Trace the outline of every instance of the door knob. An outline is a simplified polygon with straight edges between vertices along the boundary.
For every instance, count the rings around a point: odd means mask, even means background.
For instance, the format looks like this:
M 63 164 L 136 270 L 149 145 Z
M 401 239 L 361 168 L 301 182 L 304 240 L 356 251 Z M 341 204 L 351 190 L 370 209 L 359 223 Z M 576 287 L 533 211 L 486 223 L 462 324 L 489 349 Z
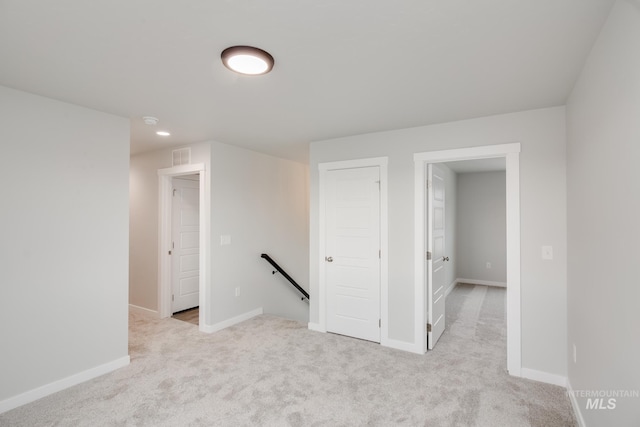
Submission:
M 449 261 L 449 257 L 444 257 L 443 255 L 443 261 Z
M 326 257 L 325 256 L 325 261 L 328 262 L 333 262 L 333 258 L 330 256 Z

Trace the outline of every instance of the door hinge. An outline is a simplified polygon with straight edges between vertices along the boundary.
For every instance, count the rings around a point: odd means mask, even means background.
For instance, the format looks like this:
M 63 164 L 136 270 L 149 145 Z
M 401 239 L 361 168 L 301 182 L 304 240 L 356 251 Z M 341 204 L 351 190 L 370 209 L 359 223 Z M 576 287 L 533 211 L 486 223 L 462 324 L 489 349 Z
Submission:
M 381 250 L 379 250 L 379 259 L 381 259 Z
M 379 328 L 381 328 L 381 319 L 379 319 Z
M 172 196 L 175 197 L 177 189 L 174 188 L 173 191 Z
M 427 332 L 431 332 L 432 330 L 432 325 L 429 323 L 427 323 L 426 326 L 426 330 Z
M 429 189 L 431 188 L 431 181 L 427 180 L 426 183 L 426 188 Z
M 426 260 L 430 260 L 432 259 L 432 255 L 430 251 L 427 251 L 426 254 Z
M 175 247 L 175 243 L 173 241 L 172 243 L 172 249 L 176 248 Z
M 172 293 L 172 301 L 174 301 L 174 296 Z
M 376 180 L 378 181 L 374 181 L 378 184 L 379 190 L 381 186 L 381 181 L 380 180 Z

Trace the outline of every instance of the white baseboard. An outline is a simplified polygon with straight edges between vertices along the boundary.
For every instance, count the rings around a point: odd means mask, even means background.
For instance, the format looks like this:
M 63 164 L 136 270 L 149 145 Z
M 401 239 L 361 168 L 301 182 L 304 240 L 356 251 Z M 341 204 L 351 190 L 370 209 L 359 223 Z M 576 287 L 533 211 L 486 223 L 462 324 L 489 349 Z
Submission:
M 412 343 L 396 340 L 391 339 L 387 339 L 380 344 L 386 347 L 418 354 L 424 354 L 421 348 L 414 343 Z
M 479 285 L 491 286 L 500 287 L 507 287 L 507 283 L 505 282 L 498 282 L 481 280 L 471 279 L 460 278 L 456 279 L 456 284 L 459 283 L 465 283 Z
M 327 331 L 319 325 L 321 324 L 317 323 L 309 322 L 308 325 L 308 329 L 311 330 L 324 333 Z
M 138 305 L 129 304 L 129 307 L 130 311 L 141 314 L 149 315 L 154 317 L 159 319 L 159 315 L 158 311 L 145 308 L 146 307 L 136 306 Z
M 261 307 L 251 311 L 212 325 L 200 325 L 199 330 L 206 333 L 213 333 L 250 319 L 256 316 L 263 314 L 263 308 Z
M 558 375 L 526 368 L 522 367 L 521 370 L 521 377 L 541 382 L 555 385 L 567 388 L 567 378 L 563 376 Z
M 579 427 L 587 427 L 583 417 L 581 410 L 574 393 L 570 383 L 567 378 L 567 392 L 569 396 L 572 407 L 578 423 Z
M 457 284 L 458 283 L 458 279 L 456 279 L 446 288 L 445 293 L 445 298 L 451 293 Z
M 20 394 L 16 396 L 0 401 L 0 414 L 23 405 L 27 404 L 57 392 L 106 374 L 122 367 L 129 365 L 131 357 L 127 356 L 112 361 L 78 373 Z

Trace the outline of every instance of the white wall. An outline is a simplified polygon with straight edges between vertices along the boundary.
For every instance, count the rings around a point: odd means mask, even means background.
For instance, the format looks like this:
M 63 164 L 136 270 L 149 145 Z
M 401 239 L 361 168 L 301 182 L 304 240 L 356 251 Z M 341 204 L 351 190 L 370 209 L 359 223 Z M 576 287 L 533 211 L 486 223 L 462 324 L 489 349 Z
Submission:
M 192 163 L 204 162 L 210 178 L 211 198 L 211 231 L 212 253 L 211 257 L 212 311 L 206 321 L 211 326 L 262 307 L 264 312 L 307 322 L 309 305 L 299 299 L 297 291 L 279 274 L 271 275 L 272 267 L 260 257 L 261 253 L 268 253 L 304 288 L 308 288 L 308 167 L 302 164 L 215 142 L 192 145 Z M 157 169 L 171 167 L 171 149 L 135 155 L 131 160 L 131 304 L 157 311 L 157 282 L 158 184 Z M 231 245 L 220 246 L 221 235 L 231 236 Z M 240 297 L 235 296 L 236 287 L 240 288 Z
M 456 221 L 458 233 L 457 248 L 457 268 L 458 278 L 490 282 L 498 284 L 506 284 L 506 172 L 479 172 L 458 174 L 457 185 L 457 217 Z M 491 263 L 490 270 L 486 266 L 487 262 Z
M 128 363 L 128 317 L 127 313 L 129 120 L 0 86 L 0 140 L 2 144 L 2 196 L 0 230 L 4 243 L 0 249 L 2 284 L 0 288 L 0 412 L 63 387 L 62 383 L 78 373 L 84 380 L 102 370 L 108 370 Z
M 312 143 L 310 149 L 310 207 L 311 249 L 310 254 L 311 322 L 318 322 L 318 260 L 325 255 L 318 253 L 318 163 L 372 157 L 389 156 L 389 338 L 412 343 L 414 335 L 414 299 L 413 274 L 414 174 L 413 153 L 420 152 L 516 142 L 521 142 L 520 169 L 521 211 L 522 358 L 523 367 L 562 376 L 566 376 L 566 263 L 565 112 L 563 106 L 436 125 L 362 135 Z M 541 245 L 553 245 L 555 261 L 541 261 Z
M 130 238 L 129 242 L 130 254 L 129 277 L 129 303 L 153 311 L 158 311 L 158 221 L 159 217 L 158 204 L 158 169 L 168 168 L 172 166 L 172 148 L 135 155 L 131 157 L 129 181 L 130 191 L 130 204 L 129 221 Z M 206 170 L 210 169 L 211 150 L 210 143 L 191 144 L 191 163 L 204 163 Z
M 211 229 L 213 246 L 212 250 L 213 316 L 209 323 L 214 324 L 261 307 L 268 313 L 307 322 L 309 305 L 301 300 L 298 293 L 280 274 L 271 275 L 272 268 L 260 255 L 266 252 L 299 283 L 301 287 L 307 289 L 309 236 L 308 221 L 308 166 L 299 163 L 220 143 L 212 143 L 212 214 Z M 232 244 L 228 246 L 219 246 L 220 235 L 230 235 Z M 235 287 L 240 287 L 241 297 L 235 297 Z
M 640 287 L 638 283 L 640 196 L 640 56 L 640 2 L 629 0 L 616 3 L 592 51 L 568 102 L 568 235 L 569 249 L 568 272 L 568 314 L 569 380 L 573 390 L 640 390 L 640 341 L 637 336 L 640 325 Z M 587 426 L 640 426 L 640 398 L 618 398 L 614 410 L 586 410 L 586 398 L 578 398 L 578 406 Z M 577 349 L 576 364 L 572 356 L 574 343 Z

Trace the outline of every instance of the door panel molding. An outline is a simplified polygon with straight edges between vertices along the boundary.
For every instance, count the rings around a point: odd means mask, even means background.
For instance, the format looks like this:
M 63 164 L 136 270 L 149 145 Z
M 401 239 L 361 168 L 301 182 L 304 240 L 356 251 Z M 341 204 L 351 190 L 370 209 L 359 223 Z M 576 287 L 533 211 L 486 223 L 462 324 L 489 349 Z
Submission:
M 319 171 L 319 206 L 318 265 L 318 308 L 319 320 L 318 324 L 309 325 L 310 329 L 326 333 L 327 296 L 325 270 L 324 266 L 325 261 L 326 209 L 326 186 L 327 172 L 332 170 L 349 169 L 368 167 L 379 167 L 380 176 L 380 306 L 381 329 L 380 334 L 380 345 L 394 347 L 393 341 L 388 339 L 388 206 L 388 192 L 387 187 L 388 171 L 388 157 L 379 157 L 342 161 L 321 163 L 318 165 Z
M 445 305 L 444 292 L 445 269 L 444 265 L 446 252 L 445 225 L 445 203 L 446 199 L 444 171 L 436 164 L 427 164 L 428 183 L 425 187 L 427 204 L 427 229 L 426 233 L 427 249 L 432 255 L 431 259 L 422 262 L 427 262 L 426 273 L 427 297 L 426 304 L 428 308 L 427 323 L 432 326 L 427 328 L 427 344 L 429 349 L 433 349 L 444 331 L 446 325 L 445 314 L 446 309 Z
M 327 331 L 380 343 L 380 325 L 380 227 L 379 223 L 380 201 L 380 168 L 376 167 L 354 168 L 327 171 L 326 175 L 328 184 L 325 188 L 326 212 L 325 257 L 327 261 L 324 266 L 326 278 L 327 308 L 326 326 Z
M 199 177 L 195 180 L 178 177 L 172 177 L 173 186 L 172 209 L 172 248 L 171 252 L 172 270 L 172 293 L 174 297 L 172 303 L 172 313 L 192 308 L 199 305 L 199 271 L 200 267 L 199 254 L 199 227 L 200 223 L 199 212 Z
M 425 268 L 424 257 L 426 252 L 425 231 L 426 215 L 425 184 L 427 177 L 427 164 L 432 163 L 490 158 L 506 158 L 507 246 L 507 368 L 510 374 L 516 376 L 522 376 L 521 347 L 521 311 L 520 216 L 519 154 L 521 150 L 520 142 L 505 144 L 418 153 L 414 153 L 414 207 L 415 211 L 414 236 L 414 283 L 415 303 L 414 344 L 424 354 L 427 349 L 425 329 L 426 319 L 425 313 L 426 309 Z

